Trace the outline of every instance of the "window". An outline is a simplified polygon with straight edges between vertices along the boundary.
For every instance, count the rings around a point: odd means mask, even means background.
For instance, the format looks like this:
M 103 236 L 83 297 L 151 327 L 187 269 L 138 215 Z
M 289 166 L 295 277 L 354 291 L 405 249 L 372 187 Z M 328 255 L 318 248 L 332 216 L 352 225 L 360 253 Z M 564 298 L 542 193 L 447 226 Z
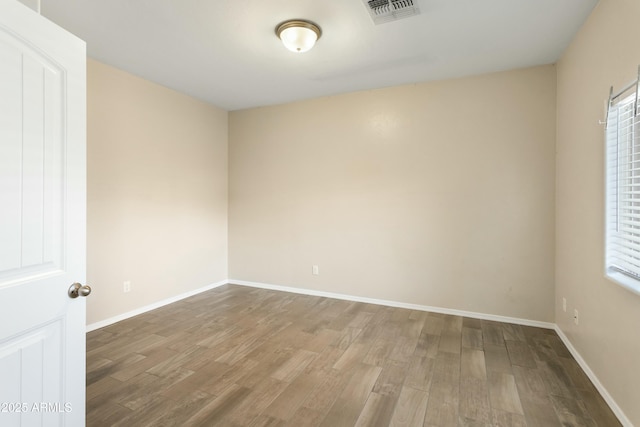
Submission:
M 606 246 L 605 250 L 606 264 L 606 276 L 621 285 L 636 293 L 640 293 L 640 119 L 638 115 L 637 96 L 635 92 L 629 96 L 623 97 L 624 93 L 610 99 L 606 127 Z M 637 85 L 633 83 L 632 88 L 636 89 Z

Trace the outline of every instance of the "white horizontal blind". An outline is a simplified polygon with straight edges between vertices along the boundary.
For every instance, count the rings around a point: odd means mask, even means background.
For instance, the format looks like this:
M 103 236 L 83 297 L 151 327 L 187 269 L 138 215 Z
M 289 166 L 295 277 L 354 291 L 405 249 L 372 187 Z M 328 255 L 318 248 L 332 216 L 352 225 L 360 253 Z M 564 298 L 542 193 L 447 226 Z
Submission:
M 606 162 L 607 181 L 606 186 L 606 264 L 607 272 L 619 272 L 640 281 L 640 121 L 636 113 L 636 93 L 609 106 L 607 123 L 606 140 L 607 149 Z

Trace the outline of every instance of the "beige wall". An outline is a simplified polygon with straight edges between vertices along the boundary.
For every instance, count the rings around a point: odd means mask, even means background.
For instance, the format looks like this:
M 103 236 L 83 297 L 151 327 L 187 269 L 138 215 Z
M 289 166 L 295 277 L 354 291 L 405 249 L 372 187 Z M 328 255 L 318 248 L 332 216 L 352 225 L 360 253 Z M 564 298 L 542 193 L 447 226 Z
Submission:
M 601 0 L 558 64 L 557 151 L 557 197 L 556 298 L 556 321 L 621 408 L 635 425 L 640 425 L 640 314 L 640 297 L 626 290 L 604 278 L 604 128 L 597 122 L 604 119 L 604 106 L 611 84 L 618 89 L 635 78 L 640 60 L 640 46 L 637 35 L 640 4 L 637 0 Z M 579 309 L 580 322 L 577 327 L 572 321 L 573 308 Z M 562 310 L 562 297 L 567 297 L 568 309 L 566 313 Z
M 354 93 L 278 106 L 231 112 L 229 124 L 230 164 L 230 278 L 411 303 L 552 322 L 554 290 L 554 228 L 555 66 L 546 66 L 469 78 Z M 320 276 L 311 275 L 313 264 L 319 265 Z
M 88 282 L 94 290 L 87 302 L 89 324 L 226 279 L 227 273 L 227 112 L 97 62 L 88 60 Z M 131 280 L 132 292 L 123 294 L 123 283 Z

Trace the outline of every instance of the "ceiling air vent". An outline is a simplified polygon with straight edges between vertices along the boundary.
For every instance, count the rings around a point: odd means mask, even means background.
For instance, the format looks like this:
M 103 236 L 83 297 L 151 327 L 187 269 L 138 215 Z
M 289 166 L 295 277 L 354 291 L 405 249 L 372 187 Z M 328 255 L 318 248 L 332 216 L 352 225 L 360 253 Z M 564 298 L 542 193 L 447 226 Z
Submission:
M 417 5 L 417 0 L 364 0 L 364 1 L 375 24 L 381 24 L 413 16 L 419 14 L 419 9 Z

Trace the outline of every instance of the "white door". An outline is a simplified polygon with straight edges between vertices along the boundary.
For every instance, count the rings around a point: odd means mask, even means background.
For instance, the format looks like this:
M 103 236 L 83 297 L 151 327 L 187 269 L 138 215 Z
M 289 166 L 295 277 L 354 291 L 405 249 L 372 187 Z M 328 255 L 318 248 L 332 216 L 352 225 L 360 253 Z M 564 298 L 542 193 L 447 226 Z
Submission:
M 85 43 L 47 20 L 15 0 L 0 0 L 0 426 L 83 426 L 85 418 L 85 298 L 70 298 L 68 290 L 72 283 L 85 281 L 86 168 L 86 66 Z

